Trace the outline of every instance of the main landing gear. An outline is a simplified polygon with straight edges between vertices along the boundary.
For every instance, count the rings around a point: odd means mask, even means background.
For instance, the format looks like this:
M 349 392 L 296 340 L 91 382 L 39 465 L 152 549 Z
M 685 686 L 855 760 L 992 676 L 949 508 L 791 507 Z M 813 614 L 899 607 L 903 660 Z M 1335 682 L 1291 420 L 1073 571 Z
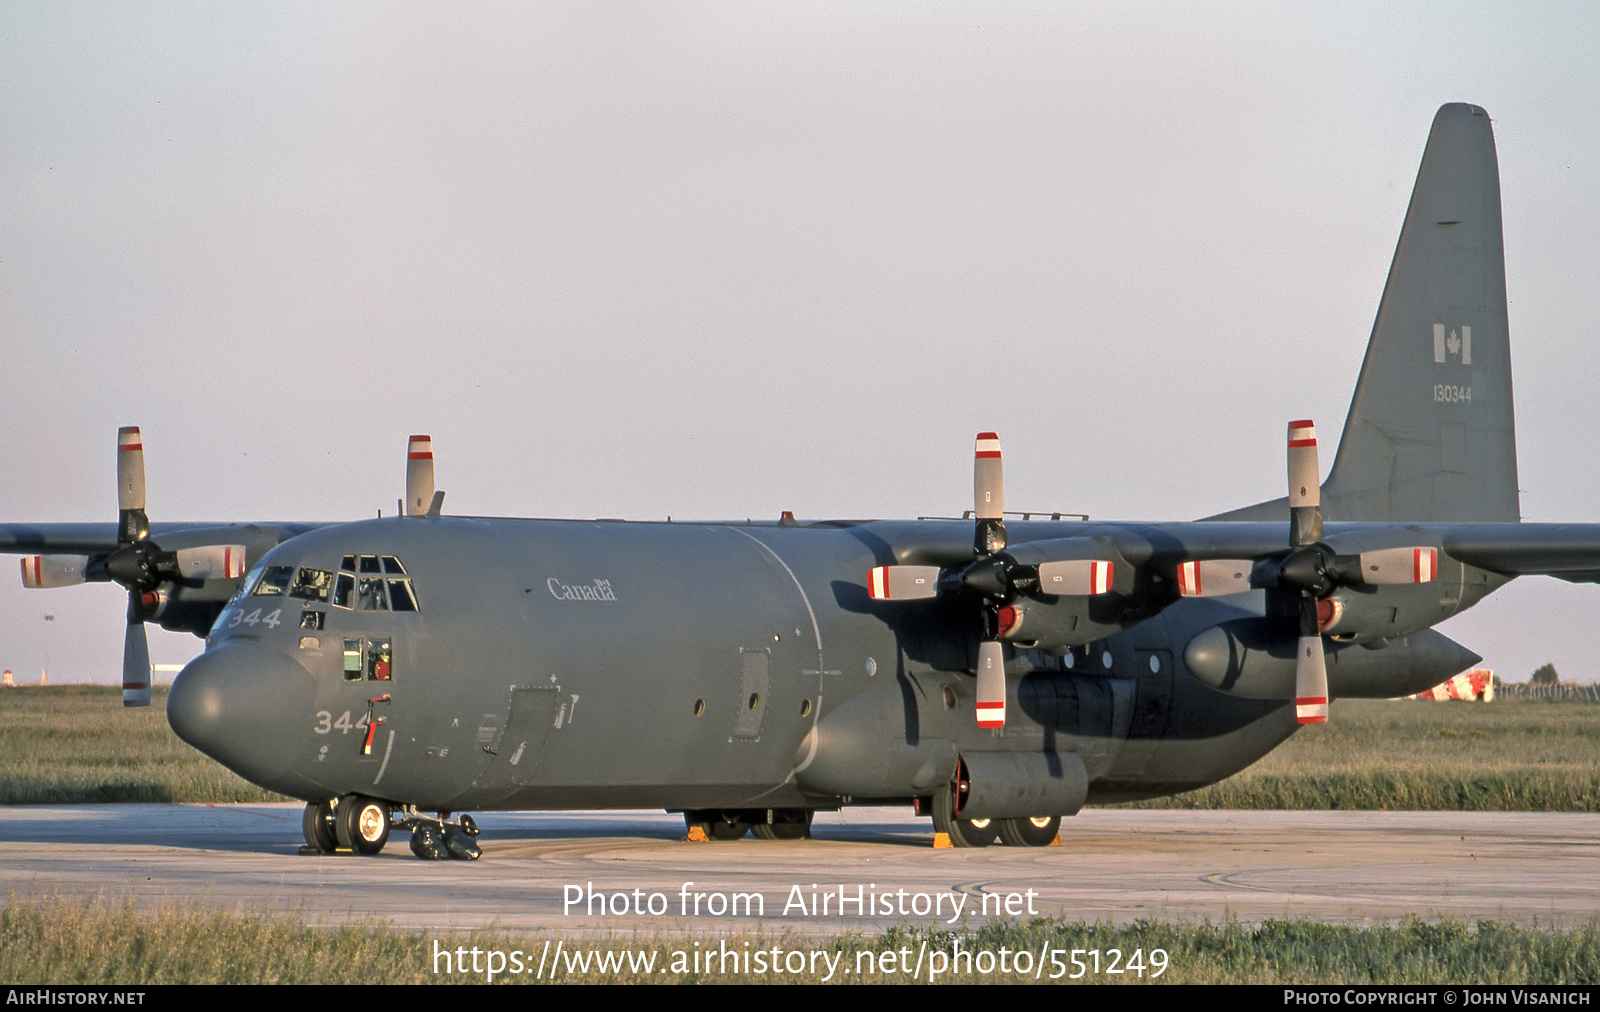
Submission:
M 964 781 L 964 770 L 958 768 L 958 779 L 939 791 L 924 803 L 931 803 L 931 813 L 935 832 L 945 834 L 954 848 L 986 847 L 998 840 L 1009 846 L 1026 847 L 1050 846 L 1058 837 L 1061 820 L 1060 816 L 1041 816 L 1029 818 L 989 819 L 962 819 L 959 814 L 961 805 L 965 802 L 968 784 Z M 924 812 L 928 809 L 919 803 L 919 810 Z
M 761 840 L 797 840 L 810 838 L 814 811 L 810 809 L 759 809 L 755 810 L 687 810 L 683 813 L 690 840 L 729 841 L 741 839 L 748 833 Z
M 323 855 L 343 852 L 360 855 L 376 855 L 387 844 L 391 829 L 410 830 L 412 854 L 427 860 L 476 860 L 482 853 L 475 841 L 479 831 L 472 816 L 464 814 L 454 821 L 446 811 L 434 817 L 423 815 L 410 805 L 398 810 L 387 802 L 354 794 L 333 800 L 308 803 L 303 814 L 302 826 L 306 843 L 300 853 Z

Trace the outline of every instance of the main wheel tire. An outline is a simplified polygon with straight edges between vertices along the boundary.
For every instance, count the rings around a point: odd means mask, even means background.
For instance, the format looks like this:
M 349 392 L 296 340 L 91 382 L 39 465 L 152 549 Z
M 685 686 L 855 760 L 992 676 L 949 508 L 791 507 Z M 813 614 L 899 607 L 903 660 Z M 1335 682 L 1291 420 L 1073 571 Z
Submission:
M 712 821 L 710 835 L 713 840 L 722 841 L 733 841 L 741 839 L 746 835 L 750 828 L 750 824 L 743 822 L 730 822 L 720 819 Z
M 994 842 L 1000 831 L 999 820 L 988 819 L 980 820 L 959 819 L 954 816 L 954 790 L 948 786 L 939 791 L 934 795 L 932 818 L 936 832 L 945 833 L 954 847 L 971 848 L 988 846 Z
M 308 847 L 316 854 L 334 854 L 338 844 L 334 822 L 333 802 L 329 801 L 307 803 L 303 816 L 303 833 Z
M 999 835 L 1002 842 L 1009 846 L 1026 847 L 1038 847 L 1049 846 L 1056 838 L 1059 833 L 1061 818 L 1057 816 L 998 820 L 999 824 Z
M 390 829 L 390 811 L 387 803 L 357 795 L 347 795 L 339 800 L 334 822 L 339 845 L 362 855 L 378 854 L 386 844 Z
M 751 834 L 758 839 L 767 840 L 797 840 L 810 838 L 813 811 L 789 809 L 773 811 L 770 822 L 757 822 L 751 826 Z

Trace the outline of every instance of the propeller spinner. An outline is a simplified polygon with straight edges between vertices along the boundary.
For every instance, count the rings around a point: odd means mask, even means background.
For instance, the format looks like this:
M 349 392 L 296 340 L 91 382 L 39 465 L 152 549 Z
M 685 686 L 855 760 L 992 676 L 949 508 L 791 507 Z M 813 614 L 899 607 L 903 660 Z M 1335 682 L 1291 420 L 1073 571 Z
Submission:
M 1110 561 L 1077 559 L 1043 562 L 1037 565 L 1023 565 L 1006 552 L 1002 455 L 999 437 L 990 431 L 976 437 L 974 464 L 974 560 L 950 571 L 928 565 L 894 565 L 875 567 L 868 575 L 869 598 L 881 601 L 928 600 L 945 593 L 968 593 L 978 596 L 982 629 L 976 664 L 976 718 L 980 728 L 1004 727 L 1006 689 L 1002 640 L 1019 629 L 1023 611 L 1012 603 L 1021 595 L 1085 596 L 1109 592 L 1113 569 Z

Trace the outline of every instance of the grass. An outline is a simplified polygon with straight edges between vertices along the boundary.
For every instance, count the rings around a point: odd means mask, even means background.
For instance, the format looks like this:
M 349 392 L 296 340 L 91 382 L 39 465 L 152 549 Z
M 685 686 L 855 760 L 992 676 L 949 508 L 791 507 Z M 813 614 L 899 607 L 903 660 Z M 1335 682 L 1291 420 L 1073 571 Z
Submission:
M 831 958 L 834 983 L 925 983 L 933 970 L 941 982 L 1020 982 L 1079 979 L 1091 983 L 1420 984 L 1592 984 L 1600 982 L 1600 928 L 1594 923 L 1572 930 L 1525 928 L 1493 921 L 1428 923 L 1412 918 L 1392 926 L 1361 928 L 1305 921 L 1181 924 L 1141 921 L 1121 928 L 1045 919 L 959 931 L 895 928 L 876 935 L 812 939 L 747 932 L 728 935 L 594 937 L 551 937 L 489 930 L 431 936 L 405 933 L 378 923 L 316 928 L 286 917 L 224 912 L 193 904 L 154 908 L 60 899 L 13 901 L 0 910 L 0 978 L 15 984 L 354 984 L 483 983 L 499 952 L 500 982 L 627 983 L 821 982 Z M 824 954 L 812 967 L 765 971 L 751 956 L 778 948 L 782 967 L 791 952 Z M 653 959 L 650 967 L 599 968 L 598 953 Z M 734 952 L 738 962 L 704 959 L 719 950 Z M 468 972 L 450 957 L 463 949 Z M 534 971 L 544 957 L 547 970 L 541 979 Z M 520 963 L 526 973 L 505 972 Z
M 245 781 L 176 738 L 165 719 L 166 689 L 154 688 L 150 707 L 123 708 L 119 688 L 78 685 L 5 689 L 0 692 L 0 804 L 132 802 L 253 802 L 286 800 Z
M 1217 809 L 1236 808 L 1600 812 L 1600 705 L 1580 703 L 1498 701 L 1494 703 L 1357 700 L 1335 701 L 1328 724 L 1308 726 L 1247 770 L 1208 788 L 1173 797 L 1135 803 L 1129 807 Z
M 1329 724 L 1305 728 L 1254 766 L 1214 786 L 1175 797 L 1136 803 L 1137 807 L 1600 812 L 1600 705 L 1568 702 L 1445 703 L 1410 701 L 1343 700 L 1335 702 Z M 175 738 L 165 720 L 165 690 L 157 688 L 150 708 L 123 709 L 119 691 L 110 687 L 66 686 L 0 690 L 0 804 L 122 802 L 250 802 L 284 800 L 239 778 Z

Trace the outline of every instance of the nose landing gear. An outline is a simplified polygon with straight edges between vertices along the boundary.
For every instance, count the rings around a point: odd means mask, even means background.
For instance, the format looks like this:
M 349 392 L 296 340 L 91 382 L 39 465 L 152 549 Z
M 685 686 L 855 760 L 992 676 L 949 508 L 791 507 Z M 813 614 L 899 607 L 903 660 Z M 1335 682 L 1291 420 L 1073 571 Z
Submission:
M 449 812 L 440 812 L 436 817 L 424 815 L 411 805 L 398 809 L 384 801 L 353 794 L 336 799 L 307 803 L 301 823 L 305 841 L 300 853 L 320 855 L 347 853 L 368 856 L 378 854 L 387 844 L 391 829 L 411 831 L 411 853 L 425 860 L 476 860 L 482 853 L 475 841 L 479 831 L 474 819 L 465 813 L 453 820 Z

